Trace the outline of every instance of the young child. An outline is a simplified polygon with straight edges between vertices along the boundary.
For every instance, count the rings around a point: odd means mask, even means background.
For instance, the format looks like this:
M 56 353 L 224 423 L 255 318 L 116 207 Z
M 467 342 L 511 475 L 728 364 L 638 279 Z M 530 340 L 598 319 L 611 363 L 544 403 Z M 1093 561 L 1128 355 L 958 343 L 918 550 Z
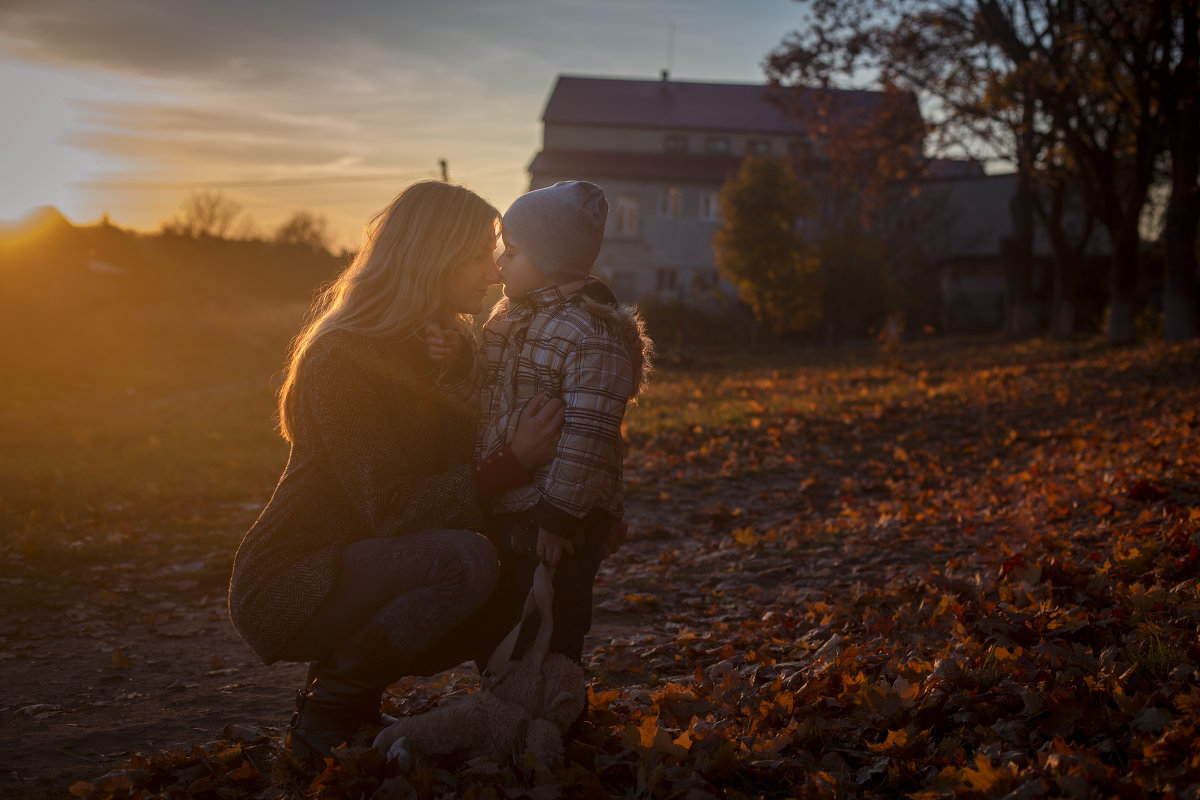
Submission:
M 601 188 L 587 181 L 567 181 L 520 196 L 502 217 L 504 250 L 497 261 L 505 293 L 485 325 L 472 383 L 478 385 L 481 419 L 476 447 L 482 465 L 510 438 L 522 408 L 541 393 L 564 402 L 565 418 L 555 459 L 533 471 L 533 483 L 503 493 L 493 502 L 490 536 L 502 555 L 499 598 L 509 627 L 516 623 L 539 560 L 555 566 L 553 628 L 550 650 L 580 661 L 584 636 L 590 628 L 593 584 L 610 532 L 622 525 L 622 421 L 626 406 L 637 397 L 648 375 L 653 346 L 633 308 L 620 306 L 607 286 L 590 273 L 601 246 L 608 205 Z M 537 625 L 527 625 L 530 637 Z

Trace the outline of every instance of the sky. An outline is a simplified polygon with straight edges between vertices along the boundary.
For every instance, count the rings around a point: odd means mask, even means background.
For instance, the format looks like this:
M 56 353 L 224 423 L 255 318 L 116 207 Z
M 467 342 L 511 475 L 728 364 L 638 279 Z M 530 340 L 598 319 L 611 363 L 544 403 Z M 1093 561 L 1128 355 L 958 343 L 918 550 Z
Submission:
M 151 231 L 175 215 L 189 192 L 218 190 L 238 203 L 264 236 L 298 210 L 324 216 L 337 247 L 357 247 L 365 224 L 408 183 L 440 176 L 439 160 L 446 159 L 450 179 L 476 190 L 502 210 L 528 186 L 526 167 L 540 145 L 540 114 L 559 74 L 656 79 L 664 67 L 677 80 L 763 82 L 763 58 L 803 21 L 803 6 L 795 0 L 208 0 L 0 0 L 0 96 L 5 122 L 0 159 L 0 222 L 15 221 L 37 206 L 53 205 L 75 224 L 91 224 L 106 213 L 116 225 Z

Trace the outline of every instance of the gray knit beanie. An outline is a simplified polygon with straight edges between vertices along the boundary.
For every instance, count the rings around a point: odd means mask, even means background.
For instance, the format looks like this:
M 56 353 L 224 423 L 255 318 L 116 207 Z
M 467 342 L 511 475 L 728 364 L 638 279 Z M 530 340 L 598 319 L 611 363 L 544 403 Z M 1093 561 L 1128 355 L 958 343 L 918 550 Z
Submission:
M 587 181 L 566 181 L 519 196 L 503 215 L 503 237 L 526 253 L 533 265 L 552 278 L 566 279 L 588 276 L 600 251 L 609 205 L 600 187 Z

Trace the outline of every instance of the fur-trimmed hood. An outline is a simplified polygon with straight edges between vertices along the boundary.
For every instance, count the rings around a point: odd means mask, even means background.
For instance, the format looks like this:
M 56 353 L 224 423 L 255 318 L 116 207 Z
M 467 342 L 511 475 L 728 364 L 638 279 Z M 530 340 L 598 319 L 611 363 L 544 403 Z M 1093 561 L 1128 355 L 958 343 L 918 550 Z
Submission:
M 647 333 L 644 320 L 634 305 L 620 305 L 606 284 L 590 275 L 584 282 L 556 287 L 565 290 L 551 294 L 548 290 L 529 300 L 535 308 L 559 303 L 576 307 L 581 311 L 605 323 L 613 329 L 628 353 L 633 370 L 633 389 L 629 401 L 635 402 L 646 388 L 652 371 L 655 352 L 653 342 Z M 506 318 L 510 307 L 510 299 L 505 296 L 500 299 L 493 309 L 489 318 Z

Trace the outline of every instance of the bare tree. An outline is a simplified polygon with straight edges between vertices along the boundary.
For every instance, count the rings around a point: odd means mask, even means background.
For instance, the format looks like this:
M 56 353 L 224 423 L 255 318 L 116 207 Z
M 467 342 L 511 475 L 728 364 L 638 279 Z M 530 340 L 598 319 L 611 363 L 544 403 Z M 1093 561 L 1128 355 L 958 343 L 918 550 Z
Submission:
M 1036 331 L 1032 274 L 1034 171 L 1038 144 L 1033 127 L 1034 116 L 1028 103 L 996 102 L 996 87 L 1014 71 L 1011 64 L 980 35 L 975 0 L 850 0 L 808 0 L 811 25 L 789 35 L 765 62 L 768 78 L 790 86 L 834 86 L 872 75 L 874 84 L 892 96 L 922 97 L 923 133 L 904 178 L 911 181 L 921 178 L 922 145 L 936 153 L 968 156 L 984 163 L 1003 161 L 1015 165 L 1019 184 L 1011 208 L 1013 235 L 1002 243 L 1007 289 L 1006 332 L 1019 337 Z M 893 126 L 880 129 L 883 134 L 904 129 Z
M 276 243 L 306 247 L 316 253 L 329 253 L 330 237 L 326 218 L 307 211 L 297 211 L 277 228 L 274 237 Z
M 768 61 L 768 73 L 824 82 L 872 69 L 881 84 L 924 94 L 935 148 L 986 148 L 1017 167 L 1018 189 L 1012 208 L 1014 238 L 1005 245 L 1012 266 L 1031 262 L 1032 210 L 1042 203 L 1040 215 L 1049 226 L 1056 219 L 1054 193 L 1045 191 L 1047 156 L 1059 147 L 1068 157 L 1055 163 L 1073 169 L 1071 181 L 1108 232 L 1114 248 L 1109 273 L 1110 319 L 1108 337 L 1113 344 L 1132 341 L 1140 240 L 1137 226 L 1154 174 L 1154 165 L 1166 144 L 1162 85 L 1169 71 L 1177 85 L 1191 86 L 1186 69 L 1169 69 L 1173 59 L 1186 65 L 1185 24 L 1179 22 L 1180 8 L 1188 7 L 1194 23 L 1196 0 L 1150 3 L 1126 0 L 809 0 L 814 22 L 804 35 L 793 34 Z M 1019 306 L 1029 300 L 1029 274 L 1012 272 L 1009 284 Z M 1180 104 L 1183 131 L 1190 105 Z M 1051 235 L 1059 247 L 1066 239 Z
M 186 196 L 175 219 L 164 223 L 163 230 L 194 238 L 203 237 L 228 238 L 243 215 L 243 209 L 241 205 L 220 191 L 193 191 Z
M 1031 90 L 1078 167 L 1078 179 L 1089 202 L 1109 234 L 1113 249 L 1109 273 L 1109 342 L 1116 344 L 1130 343 L 1135 337 L 1134 316 L 1140 252 L 1140 221 L 1155 174 L 1155 165 L 1164 144 L 1164 111 L 1157 99 L 1154 84 L 1161 72 L 1163 53 L 1156 41 L 1161 35 L 1154 5 L 1129 0 L 981 0 L 986 33 L 1016 65 L 1026 68 L 1032 78 Z

